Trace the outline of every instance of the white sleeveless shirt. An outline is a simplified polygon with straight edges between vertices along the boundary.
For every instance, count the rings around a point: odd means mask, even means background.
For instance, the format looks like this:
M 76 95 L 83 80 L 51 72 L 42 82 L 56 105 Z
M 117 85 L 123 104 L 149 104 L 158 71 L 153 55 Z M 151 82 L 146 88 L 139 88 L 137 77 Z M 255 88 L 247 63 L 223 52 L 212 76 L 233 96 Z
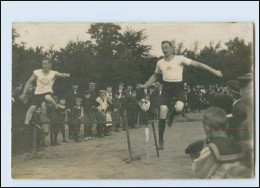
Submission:
M 36 89 L 34 94 L 36 95 L 38 94 L 42 94 L 50 92 L 53 93 L 53 92 L 52 88 L 56 77 L 56 71 L 50 70 L 51 71 L 47 74 L 44 74 L 42 70 L 43 69 L 37 69 L 39 70 L 34 70 L 33 73 L 36 77 Z

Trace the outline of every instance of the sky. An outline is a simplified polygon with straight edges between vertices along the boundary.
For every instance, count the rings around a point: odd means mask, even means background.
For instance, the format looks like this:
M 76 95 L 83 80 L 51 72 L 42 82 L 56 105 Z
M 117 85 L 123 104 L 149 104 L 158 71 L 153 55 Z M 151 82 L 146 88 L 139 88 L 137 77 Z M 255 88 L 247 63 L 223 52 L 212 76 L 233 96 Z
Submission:
M 197 40 L 200 48 L 202 48 L 213 40 L 215 44 L 220 40 L 222 45 L 230 39 L 235 37 L 239 37 L 243 39 L 247 42 L 253 42 L 253 23 L 214 23 L 117 23 L 122 27 L 122 32 L 129 28 L 137 31 L 145 29 L 145 34 L 149 37 L 142 43 L 152 46 L 151 54 L 155 56 L 159 56 L 163 55 L 161 49 L 160 41 L 167 40 L 172 40 L 174 39 L 178 42 L 183 42 L 185 48 L 192 49 L 192 48 Z M 48 50 L 52 44 L 55 51 L 65 46 L 69 40 L 90 40 L 90 35 L 86 33 L 89 28 L 91 23 L 13 23 L 13 27 L 18 33 L 20 37 L 16 39 L 15 43 L 26 42 L 26 46 L 34 48 L 37 46 L 43 46 L 45 50 Z

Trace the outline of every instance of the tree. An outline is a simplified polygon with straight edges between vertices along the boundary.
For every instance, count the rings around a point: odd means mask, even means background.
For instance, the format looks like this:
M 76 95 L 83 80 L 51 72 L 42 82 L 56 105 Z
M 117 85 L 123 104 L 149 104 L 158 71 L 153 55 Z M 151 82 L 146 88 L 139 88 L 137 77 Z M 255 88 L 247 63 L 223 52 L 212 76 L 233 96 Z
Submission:
M 127 29 L 123 34 L 120 38 L 120 47 L 119 56 L 124 59 L 127 60 L 136 60 L 138 59 L 147 57 L 149 54 L 150 49 L 151 51 L 151 46 L 149 45 L 144 45 L 143 43 L 146 39 L 147 37 L 144 32 L 144 30 L 136 31 L 129 29 Z
M 111 58 L 116 54 L 118 53 L 120 40 L 121 36 L 120 32 L 121 28 L 120 26 L 112 23 L 95 23 L 97 24 L 92 24 L 90 28 L 87 33 L 91 35 L 91 39 L 94 39 L 96 44 L 95 47 L 97 54 L 100 58 L 100 59 L 104 61 Z

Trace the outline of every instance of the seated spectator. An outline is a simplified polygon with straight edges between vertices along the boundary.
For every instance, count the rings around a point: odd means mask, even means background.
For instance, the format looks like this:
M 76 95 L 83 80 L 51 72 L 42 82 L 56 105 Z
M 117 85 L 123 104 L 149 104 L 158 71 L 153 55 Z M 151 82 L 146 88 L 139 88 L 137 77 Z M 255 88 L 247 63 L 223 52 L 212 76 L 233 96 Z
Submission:
M 245 155 L 243 148 L 237 141 L 232 138 L 228 137 L 226 130 L 227 126 L 227 119 L 225 111 L 219 108 L 211 108 L 205 112 L 202 119 L 205 133 L 207 137 L 207 144 L 203 148 L 201 152 L 199 157 L 193 160 L 193 167 L 194 173 L 197 178 L 206 179 L 213 179 L 236 178 L 249 178 L 248 169 L 242 165 L 242 160 L 244 159 Z

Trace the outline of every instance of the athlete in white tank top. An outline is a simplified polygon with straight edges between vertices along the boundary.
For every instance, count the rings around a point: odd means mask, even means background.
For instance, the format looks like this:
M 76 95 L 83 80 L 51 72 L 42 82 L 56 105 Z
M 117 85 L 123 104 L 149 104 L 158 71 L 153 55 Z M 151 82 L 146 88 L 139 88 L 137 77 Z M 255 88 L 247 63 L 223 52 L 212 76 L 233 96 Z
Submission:
M 51 70 L 52 64 L 49 60 L 45 59 L 43 60 L 42 61 L 42 69 L 35 70 L 30 78 L 26 83 L 22 94 L 19 98 L 23 101 L 25 97 L 27 91 L 34 81 L 36 80 L 36 85 L 35 96 L 33 97 L 40 97 L 38 101 L 36 102 L 41 102 L 46 101 L 50 103 L 57 109 L 57 105 L 55 101 L 49 93 L 53 93 L 53 92 L 52 88 L 55 81 L 56 77 L 61 77 L 66 78 L 70 76 L 70 74 L 62 73 L 60 73 L 56 71 Z M 28 125 L 31 120 L 32 116 L 35 111 L 38 105 L 32 104 L 28 110 L 26 116 L 25 121 L 25 125 Z
M 38 69 L 38 70 L 33 71 L 33 73 L 36 77 L 36 89 L 34 94 L 36 95 L 39 94 L 50 93 L 48 92 L 53 93 L 53 89 L 52 88 L 56 78 L 56 73 L 59 73 L 56 71 L 50 70 L 48 74 L 44 73 L 42 69 Z

